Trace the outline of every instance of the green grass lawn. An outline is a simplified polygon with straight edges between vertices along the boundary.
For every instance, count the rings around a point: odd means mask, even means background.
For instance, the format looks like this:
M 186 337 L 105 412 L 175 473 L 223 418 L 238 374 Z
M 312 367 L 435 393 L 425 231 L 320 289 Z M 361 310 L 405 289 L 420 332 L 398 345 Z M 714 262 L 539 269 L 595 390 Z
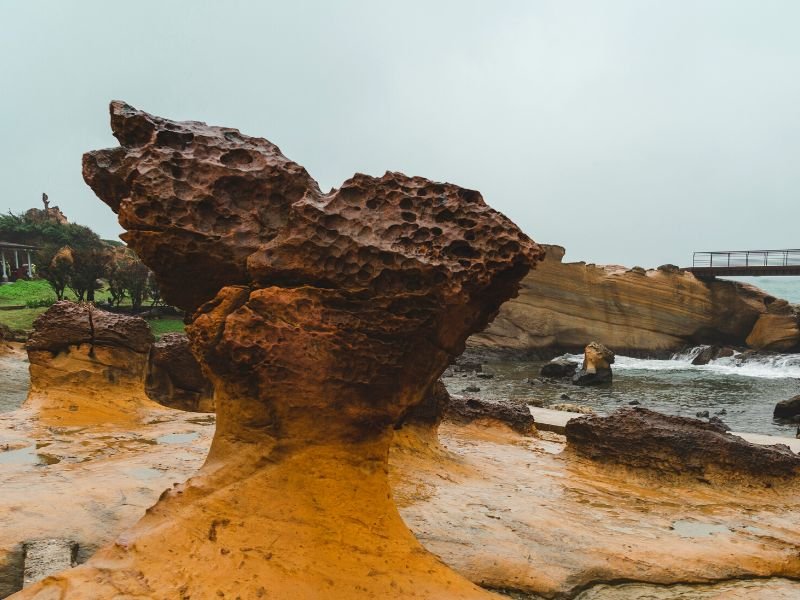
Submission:
M 28 303 L 44 302 L 50 300 L 55 301 L 55 293 L 45 280 L 20 281 L 0 286 L 0 306 L 24 306 Z M 34 319 L 47 310 L 47 306 L 9 310 L 0 310 L 0 322 L 14 330 L 31 331 Z M 159 338 L 165 333 L 185 331 L 182 317 L 162 317 L 148 321 L 155 337 Z M 95 292 L 96 302 L 106 301 L 108 294 L 105 290 Z M 67 289 L 65 295 L 66 299 L 75 300 L 74 294 Z
M 30 302 L 35 303 L 47 301 L 55 301 L 56 295 L 48 283 L 42 279 L 36 280 L 19 280 L 13 283 L 0 285 L 0 306 L 19 305 L 25 305 Z M 108 297 L 108 292 L 104 290 L 99 290 L 95 292 L 95 298 L 96 302 L 106 301 Z M 65 291 L 65 299 L 74 300 L 77 298 L 72 291 L 67 288 Z
M 166 333 L 179 332 L 183 332 L 185 328 L 182 317 L 162 317 L 148 320 L 152 332 L 157 339 Z
M 31 331 L 34 319 L 47 310 L 46 306 L 38 308 L 29 308 L 10 310 L 0 310 L 0 322 L 13 330 Z
M 50 298 L 55 299 L 55 294 L 47 282 L 43 280 L 18 280 L 18 281 L 0 286 L 0 305 L 24 305 L 30 301 L 42 301 Z

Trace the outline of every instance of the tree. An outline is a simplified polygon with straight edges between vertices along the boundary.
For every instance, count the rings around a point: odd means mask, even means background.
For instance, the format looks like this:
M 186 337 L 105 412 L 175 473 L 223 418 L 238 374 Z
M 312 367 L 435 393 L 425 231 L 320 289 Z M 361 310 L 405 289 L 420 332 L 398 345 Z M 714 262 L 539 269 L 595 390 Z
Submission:
M 152 276 L 150 270 L 141 261 L 135 253 L 128 248 L 115 249 L 109 273 L 109 287 L 112 297 L 112 302 L 118 304 L 126 294 L 130 298 L 133 311 L 139 311 L 150 290 L 149 280 Z
M 151 307 L 160 306 L 164 304 L 164 302 L 154 273 L 150 271 L 148 276 L 147 287 L 147 295 L 151 301 Z
M 74 260 L 72 249 L 68 246 L 61 247 L 54 245 L 49 245 L 42 248 L 37 252 L 36 261 L 39 275 L 45 279 L 54 291 L 58 300 L 62 300 L 64 296 L 64 291 L 69 282 L 72 271 Z
M 102 284 L 97 281 L 108 276 L 111 257 L 110 252 L 104 247 L 97 245 L 93 245 L 72 252 L 74 260 L 69 276 L 68 285 L 79 301 L 86 300 L 93 303 L 95 291 L 102 288 Z

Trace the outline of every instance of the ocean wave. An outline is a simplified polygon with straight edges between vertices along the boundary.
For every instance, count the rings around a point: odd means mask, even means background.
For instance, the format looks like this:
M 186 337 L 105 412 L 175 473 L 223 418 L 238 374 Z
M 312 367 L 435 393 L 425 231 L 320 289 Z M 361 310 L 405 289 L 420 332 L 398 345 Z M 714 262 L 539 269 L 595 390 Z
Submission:
M 642 359 L 618 355 L 613 366 L 614 370 L 623 371 L 690 371 L 698 374 L 707 373 L 711 375 L 728 375 L 753 378 L 774 379 L 800 378 L 800 354 L 785 354 L 744 356 L 740 353 L 714 360 L 705 365 L 691 365 L 692 361 L 706 346 L 699 346 L 682 353 L 676 354 L 670 359 Z M 583 355 L 567 354 L 562 357 L 579 362 L 583 361 Z

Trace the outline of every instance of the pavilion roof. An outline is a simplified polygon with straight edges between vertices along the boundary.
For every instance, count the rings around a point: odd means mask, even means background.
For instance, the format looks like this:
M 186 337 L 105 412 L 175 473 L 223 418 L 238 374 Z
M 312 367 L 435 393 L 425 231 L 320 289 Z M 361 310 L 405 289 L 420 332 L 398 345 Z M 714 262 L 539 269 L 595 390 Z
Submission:
M 28 244 L 19 244 L 15 243 L 7 242 L 0 240 L 0 249 L 19 250 L 35 250 L 39 247 Z

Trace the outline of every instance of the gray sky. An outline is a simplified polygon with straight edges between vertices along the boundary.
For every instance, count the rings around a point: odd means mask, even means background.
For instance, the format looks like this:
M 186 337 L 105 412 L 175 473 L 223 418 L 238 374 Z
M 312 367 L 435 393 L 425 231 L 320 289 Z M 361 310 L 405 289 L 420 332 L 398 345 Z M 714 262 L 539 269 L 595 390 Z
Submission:
M 39 207 L 42 190 L 73 220 L 90 226 L 107 238 L 120 233 L 115 217 L 81 180 L 80 158 L 83 151 L 116 145 L 108 126 L 107 103 L 116 98 L 162 116 L 232 126 L 277 143 L 286 155 L 307 167 L 323 188 L 334 187 L 357 171 L 378 175 L 392 169 L 481 190 L 488 203 L 512 217 L 534 240 L 567 246 L 567 259 L 652 266 L 667 262 L 686 264 L 693 250 L 800 247 L 800 2 L 759 0 L 503 1 L 207 1 L 0 0 L 0 211 Z

